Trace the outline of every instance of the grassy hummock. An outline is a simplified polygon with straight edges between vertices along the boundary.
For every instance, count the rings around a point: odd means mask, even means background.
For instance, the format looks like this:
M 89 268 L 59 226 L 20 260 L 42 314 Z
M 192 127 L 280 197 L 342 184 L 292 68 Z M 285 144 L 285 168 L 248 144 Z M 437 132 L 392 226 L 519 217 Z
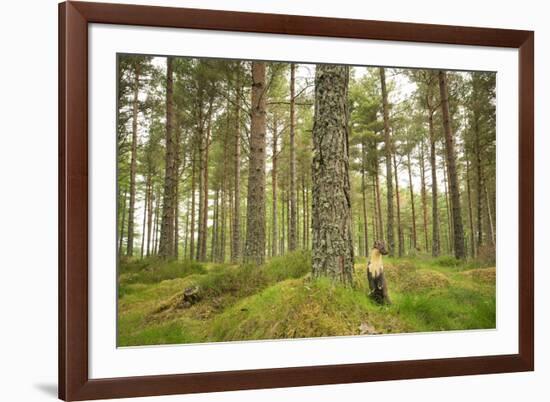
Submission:
M 355 264 L 355 283 L 352 288 L 333 283 L 326 279 L 312 279 L 310 275 L 310 255 L 306 252 L 296 252 L 285 256 L 273 258 L 263 266 L 199 263 L 190 261 L 134 260 L 121 261 L 119 269 L 118 332 L 118 346 L 126 346 L 252 340 L 340 336 L 495 328 L 496 316 L 495 269 L 458 261 L 447 257 L 436 259 L 420 256 L 385 260 L 385 269 L 392 305 L 378 306 L 368 295 L 365 262 L 360 260 Z M 184 289 L 199 285 L 201 300 L 186 309 L 181 305 Z

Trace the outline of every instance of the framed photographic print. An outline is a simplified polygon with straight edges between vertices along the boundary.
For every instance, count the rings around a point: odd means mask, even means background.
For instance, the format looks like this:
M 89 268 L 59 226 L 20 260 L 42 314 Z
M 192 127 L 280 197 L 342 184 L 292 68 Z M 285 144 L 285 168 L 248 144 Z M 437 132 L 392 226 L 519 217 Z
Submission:
M 525 31 L 80 2 L 59 5 L 59 398 L 77 400 L 343 383 L 534 370 L 533 266 L 534 178 L 533 170 L 534 32 Z

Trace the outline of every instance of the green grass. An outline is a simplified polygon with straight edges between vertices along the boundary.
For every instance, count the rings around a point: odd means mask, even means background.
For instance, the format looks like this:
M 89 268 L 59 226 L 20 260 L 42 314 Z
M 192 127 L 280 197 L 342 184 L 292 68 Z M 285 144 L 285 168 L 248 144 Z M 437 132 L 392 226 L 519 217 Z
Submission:
M 193 262 L 152 260 L 121 262 L 119 276 L 119 299 L 118 346 L 124 346 L 204 342 L 358 335 L 366 324 L 375 333 L 396 333 L 495 328 L 496 302 L 494 268 L 480 268 L 482 264 L 464 263 L 448 257 L 432 258 L 424 256 L 385 259 L 385 268 L 392 305 L 380 307 L 368 297 L 365 259 L 357 261 L 354 287 L 346 287 L 323 279 L 313 280 L 310 276 L 310 255 L 305 252 L 296 252 L 283 257 L 274 258 L 261 267 L 220 264 L 200 264 Z M 200 287 L 201 301 L 188 308 L 181 308 L 182 293 L 185 288 L 196 285 Z

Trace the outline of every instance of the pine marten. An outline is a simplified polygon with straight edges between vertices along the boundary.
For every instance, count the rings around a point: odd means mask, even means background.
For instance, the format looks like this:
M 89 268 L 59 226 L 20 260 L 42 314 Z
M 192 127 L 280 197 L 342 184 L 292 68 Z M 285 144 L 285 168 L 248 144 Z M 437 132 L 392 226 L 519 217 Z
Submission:
M 377 302 L 381 304 L 392 304 L 388 295 L 387 286 L 383 269 L 382 256 L 388 254 L 384 241 L 376 240 L 371 251 L 367 268 L 367 275 L 370 291 L 369 295 Z

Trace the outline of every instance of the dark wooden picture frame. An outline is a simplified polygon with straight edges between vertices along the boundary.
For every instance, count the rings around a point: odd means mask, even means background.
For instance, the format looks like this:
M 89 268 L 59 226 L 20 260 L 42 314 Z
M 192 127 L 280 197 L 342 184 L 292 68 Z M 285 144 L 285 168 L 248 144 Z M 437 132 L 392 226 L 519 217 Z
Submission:
M 528 31 L 326 18 L 145 6 L 74 2 L 66 2 L 59 5 L 59 398 L 66 400 L 78 400 L 269 388 L 494 373 L 529 371 L 534 369 L 534 68 L 534 32 Z M 90 23 L 200 29 L 364 39 L 519 48 L 519 150 L 519 350 L 519 354 L 406 361 L 300 367 L 100 379 L 90 379 L 88 373 L 88 107 L 88 27 Z

